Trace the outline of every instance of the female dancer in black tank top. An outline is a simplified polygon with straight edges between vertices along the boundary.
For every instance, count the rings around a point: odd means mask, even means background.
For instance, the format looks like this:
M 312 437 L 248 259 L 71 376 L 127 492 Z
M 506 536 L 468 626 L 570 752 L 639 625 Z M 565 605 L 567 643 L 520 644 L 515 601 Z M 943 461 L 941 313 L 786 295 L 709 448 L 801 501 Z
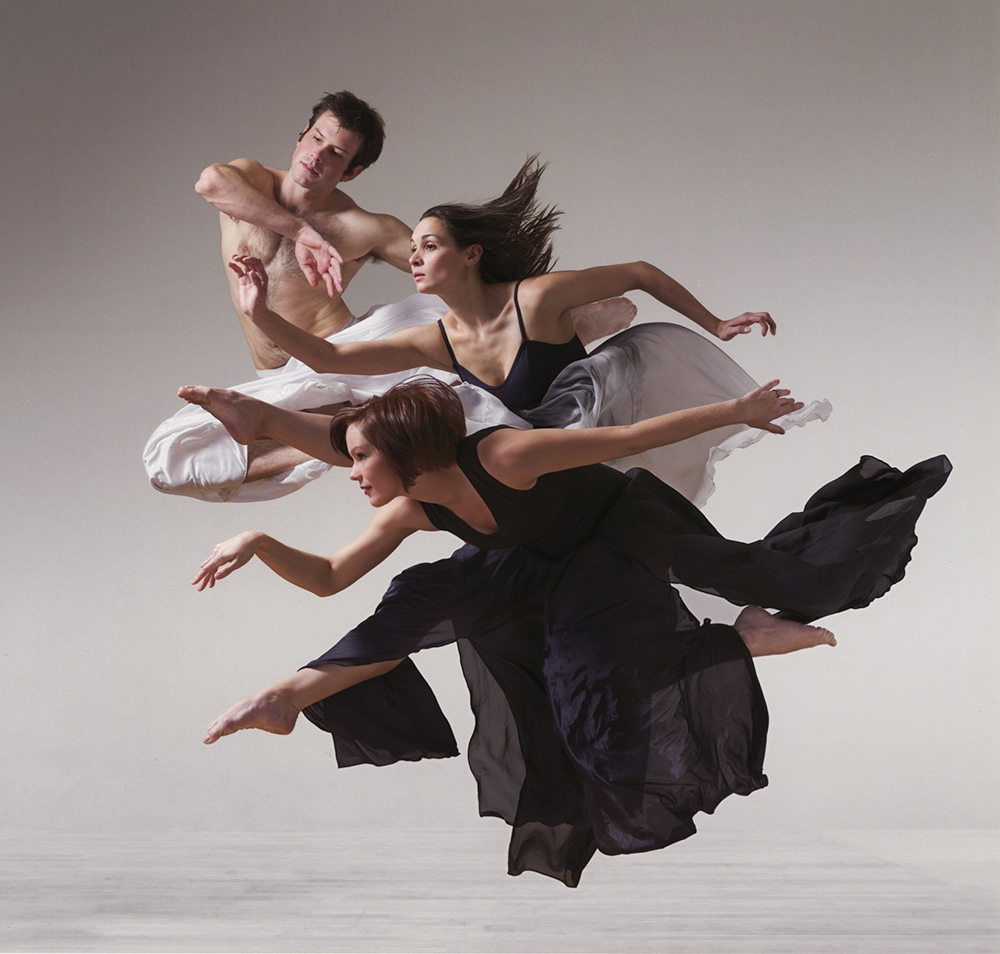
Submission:
M 447 529 L 471 544 L 446 561 L 415 567 L 398 577 L 376 613 L 300 672 L 239 703 L 209 726 L 206 743 L 244 728 L 290 733 L 300 711 L 334 737 L 340 765 L 456 755 L 455 739 L 427 684 L 407 657 L 417 650 L 458 640 L 477 722 L 468 757 L 479 784 L 481 813 L 501 816 L 512 826 L 509 872 L 538 871 L 574 885 L 593 852 L 626 853 L 661 847 L 694 833 L 693 814 L 712 811 L 727 794 L 748 794 L 766 784 L 762 766 L 768 714 L 750 657 L 834 643 L 832 634 L 808 621 L 872 601 L 901 578 L 915 539 L 913 528 L 925 502 L 944 483 L 951 465 L 941 457 L 900 472 L 868 456 L 753 545 L 725 540 L 691 503 L 643 470 L 624 475 L 595 463 L 737 422 L 781 432 L 771 421 L 796 406 L 776 381 L 741 398 L 620 427 L 570 431 L 491 429 L 465 439 L 462 407 L 451 389 L 434 381 L 406 384 L 334 417 L 326 459 L 349 455 L 354 478 L 378 511 L 367 532 L 329 558 L 302 553 L 254 531 L 217 545 L 193 582 L 208 588 L 256 556 L 287 580 L 322 596 L 340 591 L 376 565 L 415 530 Z M 240 441 L 267 435 L 293 444 L 315 421 L 240 396 L 204 394 L 206 405 Z M 680 582 L 746 606 L 733 627 L 698 623 L 671 583 Z M 783 620 L 758 606 L 782 609 Z
M 522 282 L 518 281 L 514 286 L 513 297 L 521 339 L 519 348 L 504 380 L 498 385 L 487 384 L 459 363 L 447 335 L 443 320 L 439 319 L 437 324 L 452 362 L 453 368 L 462 381 L 476 386 L 499 399 L 505 406 L 513 410 L 524 410 L 533 408 L 540 404 L 549 386 L 563 369 L 575 361 L 585 358 L 587 353 L 577 333 L 569 341 L 558 344 L 530 339 L 526 332 L 517 293 Z

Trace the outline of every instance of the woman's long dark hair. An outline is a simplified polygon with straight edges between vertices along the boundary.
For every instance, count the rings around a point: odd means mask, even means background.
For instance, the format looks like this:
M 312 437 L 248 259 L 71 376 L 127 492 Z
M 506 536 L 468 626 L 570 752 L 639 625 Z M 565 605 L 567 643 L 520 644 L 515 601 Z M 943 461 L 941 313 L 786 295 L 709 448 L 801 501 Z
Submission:
M 515 281 L 543 274 L 553 267 L 552 233 L 559 228 L 557 220 L 562 213 L 553 206 L 539 207 L 536 196 L 537 186 L 547 164 L 539 164 L 536 155 L 528 159 L 500 197 L 478 205 L 454 203 L 435 206 L 424 212 L 421 218 L 436 217 L 445 223 L 451 236 L 461 249 L 478 243 L 483 250 L 479 265 L 480 278 L 487 283 Z

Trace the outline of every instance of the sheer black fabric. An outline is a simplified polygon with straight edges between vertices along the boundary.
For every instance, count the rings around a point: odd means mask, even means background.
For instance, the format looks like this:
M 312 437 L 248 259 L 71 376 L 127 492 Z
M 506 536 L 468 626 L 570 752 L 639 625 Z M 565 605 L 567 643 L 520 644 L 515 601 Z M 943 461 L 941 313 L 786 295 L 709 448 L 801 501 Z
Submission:
M 728 794 L 748 794 L 768 783 L 762 771 L 768 713 L 749 653 L 733 628 L 696 621 L 670 583 L 677 581 L 742 604 L 760 604 L 805 621 L 869 603 L 901 578 L 916 538 L 913 527 L 927 499 L 943 485 L 951 466 L 943 456 L 901 472 L 868 456 L 754 544 L 730 542 L 687 500 L 645 471 L 629 471 L 628 483 L 599 520 L 588 541 L 556 556 L 529 548 L 483 549 L 467 544 L 450 559 L 412 567 L 396 578 L 376 612 L 310 666 L 332 663 L 350 665 L 408 656 L 419 650 L 457 640 L 477 722 L 467 755 L 479 786 L 480 813 L 502 817 L 512 828 L 508 871 L 536 870 L 574 886 L 595 850 L 613 854 L 660 848 L 695 833 L 694 813 L 711 812 Z M 307 708 L 307 718 L 333 735 L 340 765 L 454 755 L 455 742 L 430 688 L 409 660 L 395 670 Z

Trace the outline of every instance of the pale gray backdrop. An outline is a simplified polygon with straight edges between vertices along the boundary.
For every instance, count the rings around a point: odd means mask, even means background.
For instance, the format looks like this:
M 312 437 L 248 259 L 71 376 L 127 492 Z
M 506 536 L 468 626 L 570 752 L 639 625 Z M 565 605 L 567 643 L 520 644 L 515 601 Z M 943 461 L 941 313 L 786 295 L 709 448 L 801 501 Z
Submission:
M 748 799 L 730 799 L 702 828 L 997 827 L 996 421 L 998 4 L 989 1 L 545 2 L 84 2 L 2 3 L 3 281 L 3 638 L 0 824 L 8 828 L 91 832 L 206 829 L 334 830 L 356 826 L 482 826 L 464 760 L 337 771 L 327 739 L 306 723 L 288 739 L 247 732 L 208 749 L 199 742 L 205 723 L 235 700 L 317 655 L 370 610 L 395 570 L 452 548 L 445 535 L 409 545 L 352 592 L 320 602 L 253 564 L 212 593 L 198 595 L 187 583 L 214 542 L 253 525 L 304 548 L 328 552 L 365 525 L 368 505 L 340 473 L 276 504 L 223 506 L 158 495 L 147 485 L 139 456 L 149 431 L 176 408 L 179 383 L 234 384 L 252 372 L 221 272 L 216 215 L 191 188 L 204 164 L 245 155 L 283 166 L 314 101 L 325 91 L 350 88 L 379 107 L 389 124 L 384 157 L 347 188 L 362 205 L 413 221 L 432 202 L 495 195 L 530 152 L 549 160 L 542 196 L 566 210 L 557 250 L 566 268 L 644 258 L 665 268 L 723 317 L 768 308 L 780 325 L 777 339 L 737 340 L 727 348 L 758 380 L 777 375 L 803 398 L 828 397 L 836 408 L 830 422 L 766 441 L 722 465 L 708 513 L 726 533 L 749 540 L 866 452 L 902 466 L 945 451 L 956 465 L 951 484 L 928 507 L 907 579 L 870 609 L 831 620 L 841 645 L 760 663 L 773 721 L 766 766 L 772 786 Z M 470 720 L 453 649 L 419 659 L 464 739 Z M 409 277 L 382 266 L 366 268 L 347 295 L 355 311 L 411 293 Z M 640 294 L 641 321 L 670 317 Z

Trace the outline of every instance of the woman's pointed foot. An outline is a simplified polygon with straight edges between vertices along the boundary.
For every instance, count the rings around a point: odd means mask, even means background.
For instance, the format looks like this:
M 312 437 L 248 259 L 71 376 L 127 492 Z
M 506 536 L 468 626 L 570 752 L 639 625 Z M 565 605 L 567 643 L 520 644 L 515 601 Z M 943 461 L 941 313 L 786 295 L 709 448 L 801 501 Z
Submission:
M 244 729 L 258 729 L 276 734 L 286 735 L 292 732 L 300 711 L 284 697 L 270 690 L 264 690 L 240 701 L 210 724 L 203 740 L 205 744 L 212 744 L 220 738 Z
M 768 655 L 788 653 L 821 645 L 836 646 L 836 639 L 833 633 L 827 629 L 783 619 L 773 615 L 760 607 L 750 606 L 744 608 L 733 625 L 754 657 Z

